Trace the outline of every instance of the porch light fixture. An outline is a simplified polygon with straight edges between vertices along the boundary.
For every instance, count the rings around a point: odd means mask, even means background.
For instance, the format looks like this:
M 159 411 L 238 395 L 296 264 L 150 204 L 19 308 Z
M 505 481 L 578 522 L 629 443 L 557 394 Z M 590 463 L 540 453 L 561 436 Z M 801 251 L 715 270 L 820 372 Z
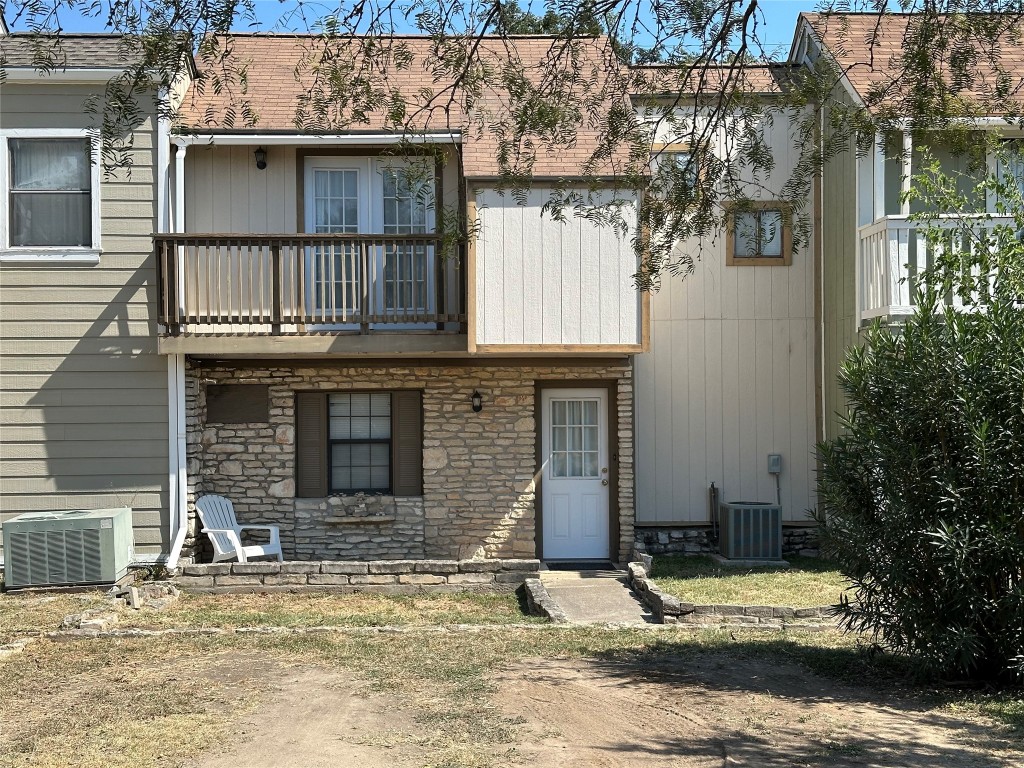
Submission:
M 482 395 L 477 391 L 475 389 L 471 397 L 472 407 L 473 412 L 479 413 L 482 409 L 483 406 L 482 401 Z
M 265 170 L 267 166 L 267 152 L 263 147 L 259 147 L 254 151 L 254 155 L 257 169 L 261 170 Z

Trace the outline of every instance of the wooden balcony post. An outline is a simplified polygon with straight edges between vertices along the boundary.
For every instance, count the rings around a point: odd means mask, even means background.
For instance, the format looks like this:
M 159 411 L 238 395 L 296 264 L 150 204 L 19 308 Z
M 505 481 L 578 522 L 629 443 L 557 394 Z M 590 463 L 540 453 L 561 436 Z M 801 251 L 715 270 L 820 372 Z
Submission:
M 367 250 L 367 243 L 364 239 L 359 241 L 361 271 L 360 276 L 361 303 L 360 314 L 364 319 L 360 324 L 360 332 L 365 334 L 369 332 L 369 323 L 365 321 L 365 317 L 371 314 L 370 289 L 370 268 Z
M 274 241 L 271 245 L 272 291 L 272 333 L 278 336 L 281 332 L 281 327 L 283 310 L 282 303 L 282 279 L 281 246 L 280 241 Z

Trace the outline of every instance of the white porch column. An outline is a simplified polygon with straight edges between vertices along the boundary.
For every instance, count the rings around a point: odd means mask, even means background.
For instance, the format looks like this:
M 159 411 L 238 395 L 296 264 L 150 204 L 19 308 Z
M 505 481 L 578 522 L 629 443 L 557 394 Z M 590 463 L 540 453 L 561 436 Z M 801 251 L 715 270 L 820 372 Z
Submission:
M 905 216 L 910 214 L 910 208 L 908 196 L 911 189 L 912 175 L 912 137 L 910 131 L 904 130 L 902 137 L 901 178 L 901 202 L 900 213 Z
M 885 139 L 883 135 L 877 133 L 872 149 L 872 160 L 874 185 L 873 196 L 873 219 L 877 221 L 885 216 Z

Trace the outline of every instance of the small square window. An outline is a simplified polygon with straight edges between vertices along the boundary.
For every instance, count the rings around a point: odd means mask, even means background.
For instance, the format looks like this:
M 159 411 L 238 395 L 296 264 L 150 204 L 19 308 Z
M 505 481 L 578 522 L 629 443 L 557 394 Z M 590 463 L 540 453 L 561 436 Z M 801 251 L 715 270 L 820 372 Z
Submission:
M 386 392 L 333 394 L 328 397 L 330 472 L 330 491 L 341 493 L 391 493 L 391 394 Z
M 792 264 L 792 235 L 784 206 L 780 203 L 762 203 L 751 209 L 739 209 L 729 214 L 727 236 L 727 265 L 771 265 L 782 266 Z

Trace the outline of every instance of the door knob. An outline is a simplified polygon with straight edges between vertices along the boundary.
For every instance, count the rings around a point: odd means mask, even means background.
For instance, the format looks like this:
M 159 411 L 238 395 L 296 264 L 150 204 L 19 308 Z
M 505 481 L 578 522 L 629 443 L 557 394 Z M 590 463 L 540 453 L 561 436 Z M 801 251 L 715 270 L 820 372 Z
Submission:
M 608 486 L 609 484 L 609 483 L 608 479 L 602 479 L 601 484 L 604 486 Z
M 604 474 L 608 473 L 608 468 L 606 467 L 602 468 L 601 469 L 601 473 L 605 473 Z

